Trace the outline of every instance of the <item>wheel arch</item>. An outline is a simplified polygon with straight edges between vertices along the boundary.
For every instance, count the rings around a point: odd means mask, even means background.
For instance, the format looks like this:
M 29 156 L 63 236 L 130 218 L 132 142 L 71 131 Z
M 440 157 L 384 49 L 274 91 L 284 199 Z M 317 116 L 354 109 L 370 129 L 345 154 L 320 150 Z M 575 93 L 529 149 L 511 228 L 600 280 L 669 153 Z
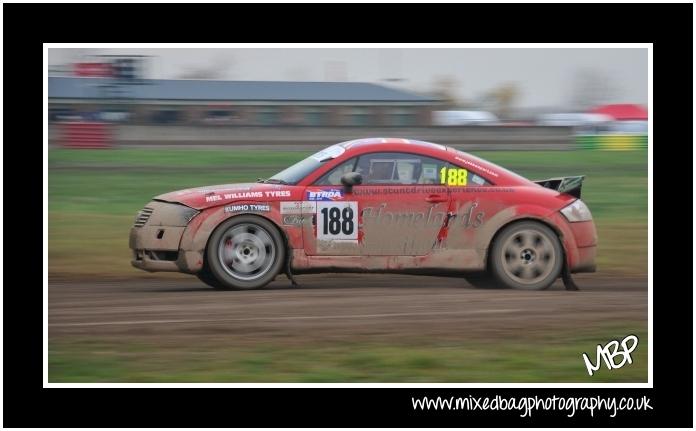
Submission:
M 254 216 L 269 222 L 279 233 L 287 254 L 290 242 L 287 233 L 279 224 L 275 218 L 279 217 L 276 210 L 272 207 L 268 213 L 250 212 L 248 211 L 231 213 L 225 212 L 224 206 L 212 208 L 193 219 L 192 222 L 186 230 L 180 244 L 180 249 L 186 252 L 199 256 L 201 261 L 200 267 L 190 272 L 197 272 L 201 270 L 206 266 L 207 258 L 207 249 L 210 239 L 213 234 L 222 224 L 231 219 L 242 216 Z
M 276 221 L 269 217 L 259 213 L 251 212 L 242 212 L 231 214 L 227 217 L 220 220 L 211 231 L 207 231 L 202 251 L 204 260 L 204 266 L 207 261 L 207 250 L 209 243 L 211 237 L 223 224 L 229 220 L 243 216 L 251 216 L 266 220 L 273 226 L 280 235 L 283 242 L 282 244 L 286 251 L 286 256 L 289 249 L 289 240 L 285 231 L 280 227 Z
M 485 252 L 484 261 L 484 268 L 488 271 L 490 263 L 490 255 L 492 248 L 492 246 L 504 229 L 514 224 L 524 222 L 526 221 L 539 223 L 551 229 L 557 236 L 561 245 L 561 248 L 564 254 L 563 258 L 564 260 L 564 264 L 568 264 L 568 253 L 566 249 L 567 245 L 565 239 L 567 236 L 556 224 L 545 218 L 527 215 L 510 220 L 497 227 L 490 239 Z
M 238 212 L 223 218 L 214 226 L 206 236 L 204 248 L 201 252 L 203 262 L 201 272 L 208 271 L 221 284 L 223 289 L 254 289 L 262 287 L 274 280 L 276 276 L 286 270 L 288 250 L 285 232 L 270 218 L 255 213 L 245 212 Z M 228 229 L 235 229 L 240 226 L 255 226 L 255 231 L 249 230 L 252 235 L 259 235 L 262 230 L 265 236 L 269 236 L 274 250 L 274 256 L 264 255 L 263 259 L 253 270 L 262 269 L 263 271 L 257 274 L 245 271 L 233 273 L 234 269 L 229 267 L 223 260 L 214 256 L 215 250 L 219 251 L 226 237 Z M 243 219 L 236 222 L 235 219 Z M 244 278 L 247 274 L 250 278 Z

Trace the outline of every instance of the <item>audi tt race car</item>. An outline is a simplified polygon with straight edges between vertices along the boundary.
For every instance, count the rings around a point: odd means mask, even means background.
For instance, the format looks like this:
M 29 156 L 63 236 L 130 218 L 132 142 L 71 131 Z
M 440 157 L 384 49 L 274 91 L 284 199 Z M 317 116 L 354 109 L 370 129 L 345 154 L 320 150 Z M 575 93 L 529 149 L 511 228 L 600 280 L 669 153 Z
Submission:
M 576 288 L 569 274 L 580 272 L 594 272 L 597 237 L 591 213 L 580 198 L 583 176 L 556 178 L 533 182 L 499 166 L 453 148 L 427 142 L 393 138 L 374 138 L 349 141 L 328 147 L 267 179 L 252 183 L 210 186 L 177 191 L 157 196 L 138 213 L 130 233 L 133 266 L 148 271 L 178 271 L 195 275 L 213 288 L 254 289 L 265 285 L 284 272 L 294 282 L 293 274 L 325 272 L 383 272 L 463 276 L 475 285 L 544 290 L 561 276 L 568 290 Z

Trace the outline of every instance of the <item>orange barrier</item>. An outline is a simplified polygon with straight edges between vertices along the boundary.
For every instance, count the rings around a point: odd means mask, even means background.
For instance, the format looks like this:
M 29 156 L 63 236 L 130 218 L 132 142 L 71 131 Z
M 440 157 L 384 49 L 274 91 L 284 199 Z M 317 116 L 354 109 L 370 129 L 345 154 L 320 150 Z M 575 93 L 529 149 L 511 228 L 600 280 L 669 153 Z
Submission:
M 101 122 L 89 122 L 82 121 L 78 122 L 69 122 L 61 124 L 62 130 L 62 146 L 68 148 L 111 148 L 113 143 L 113 138 L 110 124 Z

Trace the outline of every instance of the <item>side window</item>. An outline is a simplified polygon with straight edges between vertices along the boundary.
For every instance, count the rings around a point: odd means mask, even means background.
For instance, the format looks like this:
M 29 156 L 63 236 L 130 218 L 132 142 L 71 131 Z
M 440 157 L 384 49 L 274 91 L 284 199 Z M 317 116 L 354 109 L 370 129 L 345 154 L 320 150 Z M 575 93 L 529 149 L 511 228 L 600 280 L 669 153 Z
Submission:
M 405 185 L 416 184 L 439 184 L 439 172 L 448 166 L 447 162 L 441 160 L 419 155 L 403 153 L 373 153 L 360 156 L 355 170 L 363 175 L 363 184 L 369 185 L 390 184 L 401 184 Z
M 336 167 L 325 174 L 315 182 L 315 185 L 341 185 L 341 178 L 345 173 L 352 172 L 354 169 L 357 158 L 354 157 L 340 164 Z
M 429 157 L 405 153 L 374 153 L 363 155 L 358 158 L 352 158 L 340 164 L 317 180 L 314 185 L 341 185 L 341 177 L 346 173 L 355 171 L 363 174 L 363 184 L 368 185 L 397 184 L 407 185 L 418 184 L 433 184 L 455 186 L 487 186 L 491 184 L 484 178 L 465 168 L 449 164 L 445 161 Z
M 488 186 L 492 184 L 484 178 L 470 171 L 469 170 L 468 177 L 468 184 L 471 186 Z

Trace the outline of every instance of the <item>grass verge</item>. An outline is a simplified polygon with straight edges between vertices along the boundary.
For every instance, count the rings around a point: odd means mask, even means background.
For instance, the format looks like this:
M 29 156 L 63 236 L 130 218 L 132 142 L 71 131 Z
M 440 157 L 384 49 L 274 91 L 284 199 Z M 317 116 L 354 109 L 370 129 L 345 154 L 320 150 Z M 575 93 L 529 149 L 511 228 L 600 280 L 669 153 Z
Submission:
M 91 340 L 87 339 L 53 340 L 49 342 L 49 382 L 386 382 L 459 382 L 463 383 L 484 382 L 560 382 L 646 382 L 648 365 L 647 322 L 638 322 L 599 328 L 581 328 L 571 333 L 555 333 L 543 339 L 525 339 L 524 334 L 512 340 L 499 340 L 495 342 L 467 341 L 446 344 L 429 342 L 407 345 L 350 342 L 287 346 L 267 343 L 257 346 L 236 346 L 218 342 L 213 344 L 200 341 L 192 343 L 157 340 L 147 342 Z M 638 335 L 640 341 L 632 356 L 633 363 L 611 371 L 604 365 L 592 376 L 588 375 L 581 353 L 587 352 L 594 364 L 597 344 L 604 345 L 614 338 L 620 340 L 630 334 Z

